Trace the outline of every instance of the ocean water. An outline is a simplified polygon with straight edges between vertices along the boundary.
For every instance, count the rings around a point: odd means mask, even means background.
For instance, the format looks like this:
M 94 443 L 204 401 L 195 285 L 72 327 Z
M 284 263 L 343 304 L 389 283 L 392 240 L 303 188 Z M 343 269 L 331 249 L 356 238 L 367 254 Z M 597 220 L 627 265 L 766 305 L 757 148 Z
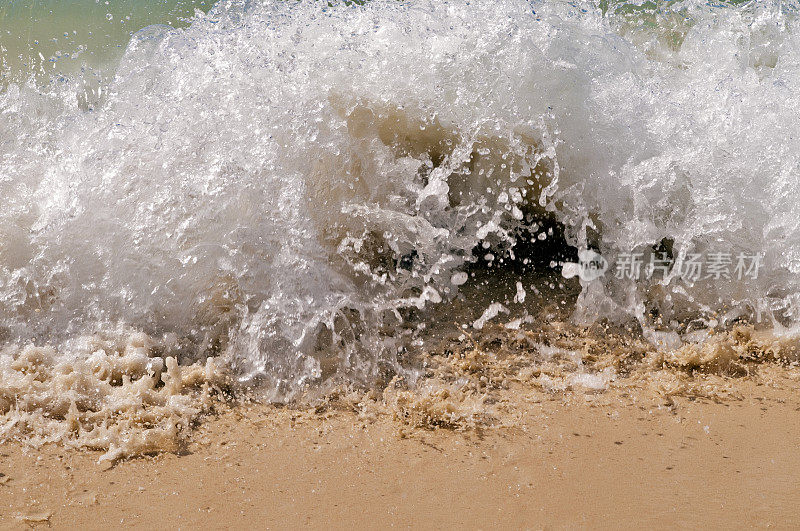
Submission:
M 122 382 L 125 369 L 110 369 L 102 356 L 135 361 L 135 375 L 161 375 L 168 357 L 184 366 L 211 357 L 240 383 L 275 401 L 289 401 L 308 389 L 336 381 L 370 385 L 398 374 L 415 377 L 406 357 L 443 323 L 478 331 L 488 323 L 519 323 L 548 303 L 567 308 L 574 323 L 629 323 L 659 348 L 676 348 L 691 335 L 747 320 L 778 334 L 793 334 L 800 319 L 800 120 L 800 25 L 794 2 L 702 2 L 420 1 L 374 0 L 363 3 L 251 0 L 190 1 L 134 0 L 123 2 L 5 0 L 0 7 L 0 340 L 4 383 L 22 374 L 32 379 L 6 388 L 0 409 L 37 409 L 43 401 L 21 405 L 26 385 L 73 373 Z M 71 379 L 62 385 L 77 397 L 85 395 Z M 51 416 L 65 416 L 63 401 Z
M 5 0 L 0 6 L 0 67 L 0 80 L 24 83 L 33 74 L 43 81 L 50 77 L 66 76 L 108 82 L 120 58 L 124 53 L 132 34 L 150 25 L 163 25 L 176 28 L 188 25 L 196 10 L 207 11 L 212 5 L 204 0 L 97 0 Z

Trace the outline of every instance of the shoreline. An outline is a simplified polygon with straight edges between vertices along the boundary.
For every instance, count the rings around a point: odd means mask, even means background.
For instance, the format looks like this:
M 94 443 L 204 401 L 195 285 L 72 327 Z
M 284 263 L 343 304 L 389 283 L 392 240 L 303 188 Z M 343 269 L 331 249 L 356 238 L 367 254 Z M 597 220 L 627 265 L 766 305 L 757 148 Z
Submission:
M 109 524 L 127 527 L 231 527 L 341 526 L 397 527 L 598 527 L 726 524 L 788 527 L 800 525 L 800 512 L 796 508 L 800 470 L 793 443 L 800 435 L 800 398 L 796 392 L 797 378 L 780 368 L 772 380 L 749 378 L 736 381 L 739 398 L 715 399 L 676 397 L 669 406 L 649 395 L 619 388 L 599 394 L 572 392 L 526 395 L 519 401 L 515 424 L 459 430 L 412 427 L 386 415 L 373 418 L 342 410 L 298 410 L 246 403 L 205 419 L 196 429 L 183 455 L 169 453 L 98 464 L 101 452 L 72 450 L 51 444 L 38 449 L 6 442 L 0 448 L 0 528 L 21 528 L 32 526 L 103 528 Z

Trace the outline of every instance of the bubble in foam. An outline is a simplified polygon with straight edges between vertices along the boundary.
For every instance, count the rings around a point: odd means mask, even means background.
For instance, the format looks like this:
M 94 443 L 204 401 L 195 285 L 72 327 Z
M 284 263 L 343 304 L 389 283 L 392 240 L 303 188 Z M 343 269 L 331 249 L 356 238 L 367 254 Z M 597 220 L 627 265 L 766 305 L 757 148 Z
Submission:
M 457 272 L 452 275 L 451 279 L 451 283 L 456 286 L 462 285 L 466 283 L 468 279 L 467 273 L 463 272 Z

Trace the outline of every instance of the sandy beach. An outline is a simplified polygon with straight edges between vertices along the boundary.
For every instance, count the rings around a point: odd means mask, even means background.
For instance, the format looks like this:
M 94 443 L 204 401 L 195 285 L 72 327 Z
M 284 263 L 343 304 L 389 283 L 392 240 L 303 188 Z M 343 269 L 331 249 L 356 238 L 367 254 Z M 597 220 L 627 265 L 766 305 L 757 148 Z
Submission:
M 794 376 L 781 368 L 768 379 L 750 378 L 734 383 L 740 398 L 721 400 L 675 398 L 669 407 L 651 395 L 612 391 L 601 394 L 572 392 L 530 396 L 515 426 L 465 430 L 411 428 L 388 415 L 369 420 L 352 412 L 332 410 L 301 411 L 261 405 L 241 405 L 204 420 L 182 455 L 168 454 L 97 464 L 99 452 L 66 450 L 53 444 L 37 450 L 6 442 L 0 448 L 0 523 L 3 528 L 47 527 L 222 528 L 334 527 L 515 528 L 746 526 L 789 528 L 799 525 L 800 466 L 794 443 L 800 435 L 800 404 Z
M 611 0 L 342 0 L 289 2 L 274 0 L 0 0 L 0 528 L 107 529 L 424 528 L 800 528 L 800 219 L 800 1 Z

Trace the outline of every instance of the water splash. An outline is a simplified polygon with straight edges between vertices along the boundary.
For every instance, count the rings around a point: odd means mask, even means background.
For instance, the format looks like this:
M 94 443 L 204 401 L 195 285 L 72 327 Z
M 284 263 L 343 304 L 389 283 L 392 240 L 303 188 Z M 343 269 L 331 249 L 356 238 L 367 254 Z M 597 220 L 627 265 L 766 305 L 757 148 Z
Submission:
M 401 355 L 425 327 L 431 307 L 446 307 L 477 269 L 503 270 L 558 262 L 560 254 L 591 248 L 610 261 L 619 254 L 664 247 L 678 261 L 691 252 L 764 253 L 765 270 L 757 280 L 705 279 L 689 285 L 678 280 L 616 278 L 612 272 L 582 284 L 575 320 L 634 320 L 653 334 L 683 333 L 690 322 L 753 317 L 791 328 L 797 319 L 800 228 L 794 214 L 800 149 L 796 119 L 799 60 L 795 17 L 777 4 L 716 7 L 693 2 L 670 3 L 650 19 L 581 3 L 475 2 L 384 2 L 351 5 L 224 0 L 183 29 L 151 25 L 133 36 L 110 81 L 89 100 L 80 98 L 80 79 L 67 77 L 45 84 L 10 84 L 0 95 L 0 193 L 6 202 L 0 214 L 0 336 L 5 343 L 64 343 L 74 337 L 125 324 L 157 337 L 172 335 L 186 360 L 221 354 L 243 382 L 258 383 L 270 400 L 286 400 L 319 381 L 371 382 L 405 370 Z

